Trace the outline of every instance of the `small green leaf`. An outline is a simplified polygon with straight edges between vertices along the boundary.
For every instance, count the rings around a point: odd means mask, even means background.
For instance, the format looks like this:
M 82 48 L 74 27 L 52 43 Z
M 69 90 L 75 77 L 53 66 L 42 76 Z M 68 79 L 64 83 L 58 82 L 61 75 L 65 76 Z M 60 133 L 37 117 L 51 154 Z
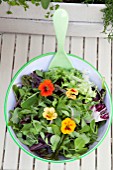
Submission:
M 55 10 L 56 10 L 61 6 L 57 4 L 56 4 L 55 6 Z
M 78 137 L 80 138 L 76 138 L 74 141 L 75 148 L 76 150 L 79 149 L 79 150 L 85 146 L 85 142 L 82 138 Z
M 50 10 L 54 10 L 54 6 L 50 6 L 49 10 L 50 8 Z
M 49 133 L 53 133 L 52 127 L 47 127 L 48 134 Z
M 12 118 L 10 119 L 13 123 L 18 124 L 19 120 L 19 116 L 18 115 L 21 109 L 20 108 L 16 108 L 14 111 L 13 115 L 12 113 Z
M 23 108 L 27 108 L 27 109 L 31 107 L 32 105 L 36 103 L 38 98 L 37 99 L 37 94 L 40 92 L 38 92 L 36 93 L 31 96 L 25 101 L 21 103 L 21 107 Z
M 79 154 L 83 154 L 87 152 L 88 148 L 83 148 L 75 151 Z
M 11 11 L 7 11 L 7 14 L 12 14 L 12 12 Z
M 22 109 L 24 110 L 21 110 L 19 114 L 24 114 L 24 115 L 32 113 L 31 112 L 31 110 L 26 109 Z
M 81 133 L 82 133 L 90 131 L 90 127 L 87 125 L 86 125 L 80 130 L 78 131 Z
M 61 133 L 60 129 L 57 125 L 53 124 L 50 126 L 52 126 L 52 130 L 55 135 L 60 135 Z
M 60 136 L 57 135 L 53 135 L 50 139 L 50 141 L 52 145 L 51 148 L 52 146 L 53 153 L 55 151 L 60 140 Z
M 51 0 L 41 0 L 41 4 L 44 9 L 47 9 Z
M 95 120 L 92 120 L 90 124 L 90 128 L 93 133 L 96 134 L 97 134 L 98 130 L 97 132 L 97 127 L 95 123 Z
M 39 70 L 37 70 L 35 71 L 38 76 L 43 77 L 43 72 Z
M 20 96 L 23 97 L 24 96 L 26 92 L 22 89 L 19 89 Z
M 40 135 L 43 140 L 45 139 L 45 135 L 44 132 L 40 132 Z
M 17 86 L 18 85 L 13 85 L 12 89 L 13 87 L 13 91 L 15 95 L 17 101 L 18 101 L 20 96 L 19 89 Z
M 68 111 L 64 110 L 62 110 L 62 113 L 69 117 L 70 115 Z
M 77 125 L 78 124 L 80 123 L 80 116 L 78 116 L 75 118 L 74 119 Z
M 82 128 L 87 125 L 84 119 L 82 119 L 81 126 Z
M 55 124 L 59 126 L 61 126 L 61 122 L 62 122 L 61 118 L 57 117 L 58 118 L 54 120 Z
M 81 133 L 79 137 L 83 139 L 85 141 L 85 145 L 86 144 L 90 142 L 90 138 L 84 133 L 82 135 Z

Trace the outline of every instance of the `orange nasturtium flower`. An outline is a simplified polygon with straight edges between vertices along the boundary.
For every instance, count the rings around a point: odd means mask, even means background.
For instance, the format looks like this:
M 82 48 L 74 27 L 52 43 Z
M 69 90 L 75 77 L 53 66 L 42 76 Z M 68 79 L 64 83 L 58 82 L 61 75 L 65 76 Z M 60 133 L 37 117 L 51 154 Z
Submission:
M 54 87 L 51 81 L 52 80 L 45 80 L 41 83 L 40 84 L 38 88 L 41 92 L 41 96 L 51 96 L 54 90 Z
M 56 113 L 54 108 L 52 107 L 48 108 L 50 107 L 46 107 L 44 110 L 43 115 L 43 117 L 47 119 L 48 120 L 52 120 L 57 118 L 57 113 Z
M 71 89 L 67 89 L 66 94 L 67 97 L 74 100 L 76 99 L 76 95 L 78 95 L 78 90 L 74 88 L 69 88 Z
M 69 134 L 74 131 L 75 127 L 76 127 L 76 123 L 74 122 L 75 121 L 70 118 L 66 118 L 62 121 L 61 126 L 61 132 L 64 134 Z

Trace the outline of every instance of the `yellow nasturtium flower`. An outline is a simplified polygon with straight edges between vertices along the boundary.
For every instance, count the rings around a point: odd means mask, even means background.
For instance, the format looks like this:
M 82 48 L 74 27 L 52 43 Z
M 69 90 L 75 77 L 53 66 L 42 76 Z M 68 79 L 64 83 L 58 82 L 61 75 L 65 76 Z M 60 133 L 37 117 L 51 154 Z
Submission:
M 78 90 L 74 88 L 69 88 L 71 89 L 67 89 L 66 94 L 67 97 L 74 100 L 76 99 L 76 95 L 78 95 Z
M 75 121 L 70 118 L 66 118 L 62 121 L 61 126 L 61 132 L 64 134 L 69 134 L 74 131 L 75 127 L 76 127 L 76 123 L 74 122 Z
M 56 113 L 54 108 L 52 107 L 46 107 L 45 109 L 44 107 L 43 117 L 47 119 L 48 120 L 52 120 L 57 118 L 57 113 Z

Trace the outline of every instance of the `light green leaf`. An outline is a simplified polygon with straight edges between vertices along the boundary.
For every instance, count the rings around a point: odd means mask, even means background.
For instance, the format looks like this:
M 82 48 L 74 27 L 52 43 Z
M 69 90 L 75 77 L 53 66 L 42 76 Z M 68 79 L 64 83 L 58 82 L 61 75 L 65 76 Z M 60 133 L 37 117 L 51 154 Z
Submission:
M 38 92 L 36 93 L 31 96 L 25 101 L 22 103 L 21 102 L 21 107 L 24 108 L 28 109 L 29 108 L 34 104 L 36 103 L 38 98 L 37 99 L 37 94 L 40 92 Z
M 55 151 L 60 140 L 60 136 L 57 135 L 53 135 L 50 139 L 50 141 L 52 145 L 51 148 L 52 146 L 53 153 Z
M 81 126 L 82 128 L 87 125 L 84 119 L 82 119 L 81 124 Z
M 35 71 L 38 76 L 43 77 L 43 72 L 39 70 L 37 70 Z
M 80 130 L 78 131 L 81 133 L 82 133 L 90 131 L 90 127 L 87 125 L 86 125 Z
M 18 117 L 19 112 L 21 109 L 20 108 L 16 108 L 14 111 L 13 115 L 12 113 L 12 118 L 10 119 L 13 123 L 18 124 L 19 120 L 19 115 Z
M 45 135 L 44 132 L 40 132 L 40 135 L 43 140 L 45 139 Z
M 19 88 L 18 89 L 17 85 L 13 85 L 12 89 L 13 87 L 13 91 L 15 95 L 16 100 L 18 101 L 19 97 L 20 97 Z
M 66 115 L 68 118 L 70 116 L 69 112 L 65 110 L 62 110 L 62 113 Z
M 98 130 L 96 124 L 95 125 L 95 120 L 92 120 L 90 124 L 91 131 L 95 134 L 97 134 Z
M 60 135 L 61 133 L 60 129 L 57 125 L 53 124 L 51 125 L 52 129 L 52 130 L 55 135 Z
M 75 148 L 76 150 L 79 149 L 79 150 L 85 146 L 85 142 L 80 136 L 78 139 L 77 137 L 74 141 Z
M 85 145 L 86 144 L 90 142 L 90 138 L 84 133 L 82 135 L 81 133 L 79 137 L 83 139 L 85 141 Z

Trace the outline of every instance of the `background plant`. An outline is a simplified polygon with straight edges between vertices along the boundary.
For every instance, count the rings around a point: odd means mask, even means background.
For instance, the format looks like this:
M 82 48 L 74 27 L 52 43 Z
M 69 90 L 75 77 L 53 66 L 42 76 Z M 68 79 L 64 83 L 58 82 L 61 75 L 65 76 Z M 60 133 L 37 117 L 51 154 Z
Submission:
M 51 11 L 57 10 L 59 7 L 59 5 L 58 4 L 54 5 L 50 5 L 50 2 L 65 2 L 69 3 L 67 2 L 76 3 L 84 3 L 105 4 L 106 7 L 100 11 L 103 12 L 103 20 L 104 26 L 103 33 L 107 34 L 108 35 L 108 39 L 112 39 L 113 41 L 113 0 L 29 0 L 29 1 L 33 4 L 37 6 L 41 5 L 43 9 L 48 9 L 48 11 L 45 16 L 46 18 L 54 16 L 53 15 Z M 28 0 L 4 0 L 0 0 L 0 5 L 3 1 L 9 4 L 11 6 L 20 6 L 24 7 L 25 11 L 26 10 L 29 8 L 28 1 Z M 6 12 L 9 14 L 12 14 L 11 10 L 10 10 Z

